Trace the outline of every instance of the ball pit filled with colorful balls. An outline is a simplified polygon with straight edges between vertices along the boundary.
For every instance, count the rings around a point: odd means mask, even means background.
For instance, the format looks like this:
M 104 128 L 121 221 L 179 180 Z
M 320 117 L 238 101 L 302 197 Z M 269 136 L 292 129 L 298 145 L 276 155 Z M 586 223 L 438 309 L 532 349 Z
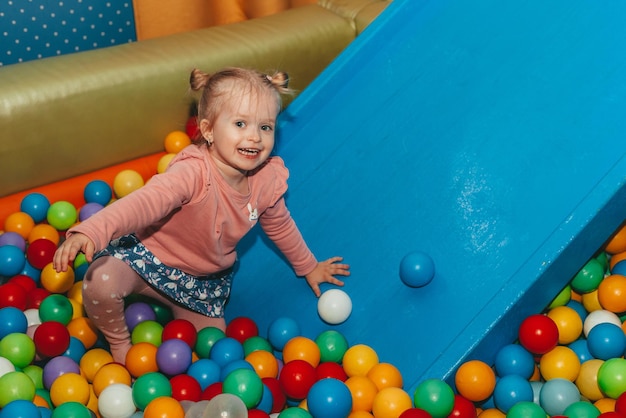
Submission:
M 499 349 L 492 365 L 478 359 L 466 361 L 458 368 L 451 383 L 434 378 L 419 382 L 412 393 L 407 392 L 401 370 L 382 360 L 371 346 L 357 343 L 351 345 L 341 333 L 331 328 L 315 336 L 302 335 L 297 319 L 277 316 L 266 330 L 259 330 L 253 318 L 240 317 L 230 320 L 225 331 L 210 327 L 197 331 L 188 321 L 172 318 L 170 311 L 152 300 L 128 297 L 125 313 L 133 344 L 124 365 L 114 362 L 103 338 L 84 314 L 80 287 L 88 263 L 80 256 L 67 273 L 56 273 L 51 266 L 52 257 L 66 229 L 143 185 L 143 180 L 133 172 L 121 172 L 113 184 L 95 180 L 84 189 L 85 205 L 79 209 L 66 202 L 49 202 L 45 196 L 33 192 L 22 200 L 21 211 L 6 218 L 0 240 L 0 417 L 109 418 L 277 417 L 282 418 L 410 418 L 479 417 L 483 418 L 606 417 L 626 417 L 626 326 L 623 322 L 626 309 L 626 228 L 622 228 L 596 256 L 587 262 L 545 311 L 526 317 L 519 327 L 519 339 Z M 166 154 L 156 171 L 162 172 L 176 152 L 189 143 L 189 134 L 176 130 L 165 139 Z M 407 285 L 424 286 L 431 279 L 425 280 Z

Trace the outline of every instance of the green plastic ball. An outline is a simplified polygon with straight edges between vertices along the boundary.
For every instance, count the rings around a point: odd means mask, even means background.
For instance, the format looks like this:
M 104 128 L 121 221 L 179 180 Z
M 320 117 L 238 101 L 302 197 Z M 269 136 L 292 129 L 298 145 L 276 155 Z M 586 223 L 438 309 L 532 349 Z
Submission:
M 5 374 L 0 377 L 0 408 L 2 408 L 12 401 L 20 399 L 30 401 L 34 400 L 35 390 L 35 384 L 28 375 L 18 371 L 13 371 Z
M 246 356 L 252 352 L 257 351 L 267 351 L 273 354 L 273 349 L 271 345 L 268 340 L 260 336 L 253 336 L 248 338 L 243 342 L 244 354 Z
M 164 326 L 173 320 L 173 315 L 170 308 L 167 307 L 158 303 L 149 303 L 155 313 L 156 317 L 156 321 L 160 324 Z
M 263 383 L 261 379 L 254 370 L 246 369 L 236 369 L 227 375 L 223 382 L 223 393 L 228 393 L 236 396 L 240 398 L 248 409 L 254 408 L 261 400 L 263 393 Z
M 50 205 L 47 214 L 47 222 L 59 231 L 64 231 L 68 229 L 77 221 L 78 215 L 77 209 L 72 203 L 65 201 L 59 201 Z
M 161 396 L 172 396 L 172 387 L 168 378 L 163 374 L 159 372 L 149 372 L 138 377 L 132 387 L 132 397 L 135 404 L 140 410 L 144 410 L 147 405 L 154 399 Z
M 301 408 L 297 407 L 289 407 L 281 412 L 278 416 L 278 418 L 312 418 L 312 415 L 307 411 Z
M 195 351 L 199 358 L 209 358 L 210 351 L 214 344 L 219 340 L 225 337 L 225 332 L 218 328 L 214 327 L 206 327 L 197 332 L 197 338 L 195 346 Z
M 345 353 L 349 347 L 347 340 L 342 334 L 334 330 L 327 330 L 318 335 L 315 341 L 320 350 L 320 362 L 331 362 L 340 363 L 342 360 Z
M 566 408 L 563 414 L 569 418 L 595 418 L 599 416 L 601 412 L 596 406 L 587 401 L 580 401 L 572 404 Z
M 34 382 L 36 390 L 44 388 L 43 379 L 43 368 L 38 365 L 32 364 L 22 368 L 22 372 L 30 377 L 33 382 Z
M 157 347 L 161 346 L 162 340 L 163 326 L 159 322 L 152 320 L 146 320 L 137 324 L 133 330 L 131 334 L 131 341 L 133 345 L 137 344 L 141 342 L 147 342 L 152 344 Z
M 427 379 L 418 385 L 414 393 L 414 401 L 415 407 L 425 410 L 434 418 L 445 418 L 452 412 L 454 405 L 454 392 L 450 386 L 442 380 L 436 379 Z
M 42 322 L 51 321 L 55 321 L 67 325 L 72 320 L 73 314 L 73 306 L 67 297 L 61 294 L 51 294 L 43 299 L 39 307 L 39 316 Z
M 579 270 L 570 283 L 571 288 L 575 291 L 581 294 L 588 293 L 596 290 L 598 286 L 604 277 L 604 268 L 601 262 L 596 259 L 591 259 Z
M 56 407 L 52 412 L 51 418 L 91 418 L 92 416 L 90 410 L 84 405 L 78 402 L 72 401 L 68 402 L 65 402 Z
M 624 392 L 626 392 L 626 359 L 622 358 L 612 358 L 605 361 L 598 370 L 597 375 L 597 380 L 598 386 L 603 393 L 609 398 L 616 399 Z
M 506 415 L 507 418 L 546 418 L 546 412 L 537 404 L 533 402 L 526 401 L 522 401 L 512 406 L 509 410 Z
M 0 340 L 0 357 L 3 357 L 9 360 L 16 368 L 21 369 L 27 366 L 34 360 L 36 352 L 35 345 L 32 339 L 27 335 L 23 333 L 12 333 L 7 335 Z

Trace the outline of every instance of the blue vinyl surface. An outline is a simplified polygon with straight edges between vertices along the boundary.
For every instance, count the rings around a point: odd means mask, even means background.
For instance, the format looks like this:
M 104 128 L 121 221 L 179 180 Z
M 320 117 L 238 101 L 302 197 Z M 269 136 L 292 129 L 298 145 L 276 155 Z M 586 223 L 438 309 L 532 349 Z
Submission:
M 490 362 L 498 347 L 515 340 L 520 320 L 542 310 L 625 219 L 626 137 L 626 55 L 624 51 L 626 3 L 602 3 L 591 0 L 546 2 L 535 0 L 508 2 L 485 0 L 480 2 L 397 0 L 302 93 L 282 115 L 277 153 L 284 158 L 291 172 L 287 203 L 307 241 L 320 260 L 342 254 L 353 270 L 343 289 L 352 297 L 353 313 L 346 322 L 335 327 L 324 323 L 317 315 L 317 301 L 303 279 L 295 278 L 291 269 L 257 229 L 241 245 L 241 263 L 227 315 L 254 317 L 264 335 L 270 322 L 283 315 L 297 319 L 305 336 L 314 338 L 326 328 L 341 331 L 351 344 L 366 343 L 377 351 L 380 360 L 400 368 L 407 391 L 426 378 L 449 378 L 460 363 L 474 357 Z M 423 288 L 409 288 L 400 281 L 398 270 L 403 255 L 418 250 L 430 254 L 437 266 L 434 280 Z

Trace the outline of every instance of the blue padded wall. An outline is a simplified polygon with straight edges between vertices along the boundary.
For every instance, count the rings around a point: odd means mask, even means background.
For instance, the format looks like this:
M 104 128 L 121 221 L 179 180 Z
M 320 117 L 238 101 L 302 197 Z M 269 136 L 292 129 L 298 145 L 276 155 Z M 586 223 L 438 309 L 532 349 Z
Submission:
M 292 171 L 287 203 L 314 253 L 321 259 L 340 254 L 353 266 L 344 288 L 353 300 L 353 314 L 343 325 L 328 326 L 317 316 L 316 300 L 304 281 L 297 278 L 258 230 L 241 245 L 241 267 L 234 284 L 228 317 L 247 316 L 257 319 L 262 334 L 276 317 L 287 316 L 298 319 L 303 334 L 313 339 L 326 328 L 341 330 L 351 344 L 366 343 L 376 350 L 381 360 L 398 366 L 410 391 L 423 378 L 450 378 L 458 364 L 473 357 L 490 362 L 498 347 L 515 340 L 518 325 L 527 315 L 541 311 L 624 220 L 626 211 L 626 117 L 626 56 L 624 51 L 626 3 L 602 3 L 592 0 L 520 1 L 485 0 L 478 2 L 397 0 L 287 108 L 281 118 L 278 151 Z M 434 259 L 437 271 L 433 282 L 423 288 L 409 288 L 400 281 L 398 271 L 401 257 L 414 250 L 426 251 Z
M 105 47 L 135 41 L 136 39 L 132 0 L 111 1 L 65 0 L 46 1 L 40 0 L 0 0 L 0 66 L 53 56 Z

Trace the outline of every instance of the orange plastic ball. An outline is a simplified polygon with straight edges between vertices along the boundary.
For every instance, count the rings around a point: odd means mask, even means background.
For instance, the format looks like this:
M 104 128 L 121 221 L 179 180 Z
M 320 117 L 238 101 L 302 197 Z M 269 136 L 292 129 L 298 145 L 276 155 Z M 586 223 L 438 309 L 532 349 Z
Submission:
M 494 370 L 485 362 L 478 360 L 471 360 L 462 364 L 457 370 L 455 377 L 455 384 L 459 394 L 471 401 L 478 402 L 485 400 L 493 393 L 496 382 L 496 378 Z
M 601 414 L 603 413 L 614 412 L 615 410 L 616 400 L 611 398 L 601 398 L 594 402 L 593 405 L 599 410 Z
M 112 384 L 121 383 L 131 386 L 132 378 L 129 371 L 121 364 L 113 362 L 104 365 L 96 372 L 92 383 L 94 392 L 97 397 L 99 397 L 101 392 L 107 387 Z
M 347 418 L 375 418 L 371 413 L 366 411 L 362 411 L 358 410 L 359 411 L 353 411 L 349 414 Z
M 85 352 L 81 358 L 79 365 L 82 372 L 89 382 L 93 382 L 93 379 L 99 369 L 105 365 L 114 362 L 112 355 L 104 349 L 100 348 L 94 348 Z
M 169 153 L 160 158 L 157 164 L 157 173 L 161 173 L 165 172 L 171 161 L 176 154 L 172 153 Z
M 604 361 L 599 359 L 591 359 L 582 363 L 579 373 L 575 381 L 575 383 L 583 397 L 593 402 L 604 397 L 604 395 L 600 389 L 598 383 L 597 376 L 599 368 L 604 364 Z
M 50 388 L 50 397 L 54 407 L 66 402 L 77 402 L 86 405 L 89 399 L 90 393 L 89 383 L 87 381 L 85 377 L 75 373 L 65 373 L 55 379 Z
M 164 143 L 164 147 L 166 152 L 175 154 L 177 153 L 187 146 L 191 144 L 190 138 L 187 133 L 182 131 L 177 130 L 169 133 L 165 138 Z
M 372 410 L 373 415 L 377 418 L 397 418 L 405 411 L 413 407 L 413 402 L 409 394 L 400 388 L 389 387 L 381 390 L 376 394 L 373 401 Z
M 57 229 L 51 225 L 42 223 L 34 226 L 29 233 L 27 240 L 29 244 L 38 239 L 47 239 L 53 242 L 58 245 L 60 241 L 60 235 Z
M 86 406 L 90 410 L 99 418 L 101 417 L 98 407 L 98 398 L 95 394 L 93 389 L 93 385 L 89 385 L 90 392 L 90 396 Z
M 37 406 L 39 406 L 50 409 L 51 407 L 50 403 L 43 397 L 39 395 L 36 394 L 33 399 L 32 402 Z
M 569 344 L 577 340 L 581 335 L 583 328 L 583 321 L 579 314 L 572 308 L 568 306 L 558 306 L 548 311 L 547 316 L 551 318 L 556 323 L 559 334 L 558 342 L 563 345 Z
M 603 309 L 619 314 L 626 311 L 626 277 L 621 275 L 614 274 L 605 277 L 600 283 L 598 287 L 598 300 Z
M 66 272 L 57 272 L 54 268 L 52 263 L 48 263 L 41 271 L 40 276 L 40 283 L 42 287 L 52 293 L 58 293 L 63 294 L 70 290 L 74 283 L 75 277 L 73 269 L 69 266 Z
M 117 198 L 121 198 L 142 187 L 145 183 L 143 177 L 135 170 L 128 169 L 121 171 L 115 176 L 113 186 L 114 193 Z
M 267 351 L 263 350 L 256 350 L 248 354 L 245 358 L 246 361 L 251 364 L 259 377 L 264 378 L 276 378 L 278 375 L 278 362 L 275 356 L 271 353 Z
M 478 418 L 505 418 L 506 414 L 495 408 L 490 408 L 483 410 L 478 416 Z
M 89 318 L 84 316 L 74 318 L 68 323 L 67 328 L 70 335 L 76 338 L 82 342 L 86 349 L 90 349 L 96 344 L 98 337 L 98 330 Z
M 614 235 L 610 238 L 605 247 L 605 251 L 610 254 L 615 254 L 620 253 L 626 251 L 626 225 L 623 225 L 616 231 Z
M 345 383 L 351 394 L 352 398 L 352 410 L 355 411 L 359 410 L 364 411 L 371 411 L 373 406 L 374 399 L 379 390 L 374 382 L 369 378 L 365 376 L 354 376 L 347 379 Z
M 355 376 L 367 376 L 367 374 L 373 366 L 379 363 L 379 359 L 377 353 L 369 346 L 362 344 L 357 344 L 347 349 L 344 355 L 342 362 L 345 371 L 348 377 Z
M 371 369 L 368 371 L 367 376 L 376 386 L 378 390 L 388 387 L 396 387 L 401 388 L 403 385 L 403 378 L 398 368 L 391 364 L 383 362 L 373 365 Z
M 548 380 L 556 378 L 562 378 L 574 382 L 579 373 L 581 365 L 580 360 L 576 353 L 568 347 L 564 346 L 557 346 L 548 352 L 542 355 L 540 360 L 539 369 L 544 379 Z
M 156 372 L 159 370 L 156 359 L 158 347 L 148 342 L 139 342 L 132 346 L 127 353 L 125 360 L 126 367 L 132 376 L 136 378 L 147 373 Z
M 626 260 L 626 251 L 625 251 L 615 254 L 614 254 L 610 257 L 609 262 L 609 270 L 613 270 L 614 266 L 619 262 L 625 260 Z
M 4 232 L 14 232 L 18 234 L 23 238 L 27 240 L 30 233 L 35 226 L 35 222 L 31 216 L 24 212 L 14 212 L 8 216 L 5 220 L 4 225 Z
M 184 418 L 185 412 L 180 403 L 175 398 L 164 396 L 156 398 L 147 404 L 143 414 L 144 418 Z
M 301 336 L 296 336 L 289 340 L 284 346 L 282 355 L 284 363 L 287 363 L 294 360 L 303 360 L 315 367 L 319 365 L 321 354 L 319 346 L 311 339 Z

